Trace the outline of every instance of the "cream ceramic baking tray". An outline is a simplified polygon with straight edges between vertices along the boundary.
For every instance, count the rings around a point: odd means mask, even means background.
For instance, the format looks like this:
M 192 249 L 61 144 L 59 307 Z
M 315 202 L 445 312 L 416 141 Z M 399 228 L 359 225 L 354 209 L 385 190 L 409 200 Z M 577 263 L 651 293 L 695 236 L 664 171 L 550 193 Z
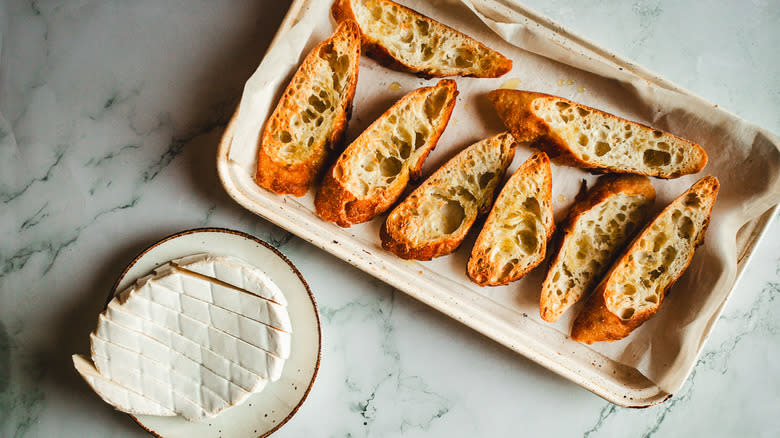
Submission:
M 569 340 L 566 322 L 550 326 L 538 318 L 538 292 L 533 291 L 542 280 L 538 272 L 514 286 L 499 288 L 481 288 L 469 282 L 464 274 L 466 258 L 473 242 L 472 235 L 455 254 L 428 262 L 407 262 L 381 249 L 377 233 L 382 219 L 345 229 L 319 219 L 312 211 L 312 194 L 299 198 L 275 195 L 256 186 L 253 180 L 256 141 L 239 141 L 241 116 L 238 110 L 222 137 L 216 160 L 220 178 L 228 194 L 245 208 L 325 250 L 617 405 L 642 408 L 665 401 L 680 387 L 694 365 L 699 352 L 756 243 L 778 208 L 760 209 L 765 213 L 736 230 L 710 230 L 705 248 L 724 251 L 720 242 L 736 240 L 736 247 L 725 248 L 738 256 L 728 278 L 718 284 L 723 293 L 701 305 L 690 306 L 682 292 L 670 296 L 693 309 L 680 329 L 685 337 L 690 330 L 698 341 L 692 350 L 668 363 L 656 364 L 663 339 L 623 350 L 601 346 L 589 347 Z M 431 2 L 400 1 L 487 42 L 515 60 L 515 69 L 502 79 L 457 79 L 461 94 L 450 124 L 424 169 L 425 174 L 481 135 L 503 129 L 482 97 L 485 91 L 509 83 L 578 100 L 683 135 L 692 127 L 685 105 L 688 100 L 709 111 L 702 119 L 725 120 L 746 123 L 672 84 L 596 46 L 514 2 L 506 0 L 442 0 Z M 353 115 L 346 135 L 350 141 L 393 101 L 413 88 L 433 83 L 402 73 L 390 71 L 363 57 Z M 332 30 L 325 3 L 315 0 L 294 0 L 266 56 L 290 56 L 291 47 L 298 47 L 294 57 L 299 63 L 312 41 L 297 46 L 289 41 L 302 33 Z M 575 168 L 555 168 L 553 179 L 557 220 L 571 202 L 581 180 L 593 181 L 593 177 Z M 295 62 L 269 74 L 260 81 L 249 81 L 246 87 L 264 90 L 262 107 L 267 111 L 274 104 L 295 68 Z M 674 182 L 654 181 L 662 205 L 703 174 Z M 706 273 L 707 262 L 695 261 L 677 289 L 694 289 Z M 757 128 L 756 140 L 770 155 L 764 161 L 776 164 L 777 139 Z M 529 43 L 554 61 L 506 43 L 511 38 Z M 510 172 L 531 152 L 523 146 Z M 711 156 L 711 171 L 727 164 Z M 771 183 L 777 185 L 776 169 L 767 166 Z M 674 376 L 657 384 L 646 376 Z M 653 326 L 640 328 L 635 337 L 647 336 Z M 658 314 L 658 324 L 680 316 Z M 318 22 L 308 25 L 314 10 L 320 11 Z M 262 127 L 266 112 L 252 122 Z M 728 208 L 730 195 L 726 187 L 723 204 Z M 776 204 L 776 193 L 761 202 Z M 654 114 L 678 114 L 680 116 L 653 118 Z M 697 259 L 710 260 L 706 249 Z M 293 27 L 303 19 L 307 29 Z M 693 126 L 701 132 L 709 132 L 707 127 Z M 612 96 L 628 96 L 620 102 Z M 459 7 L 442 7 L 447 2 Z M 670 98 L 657 98 L 665 92 Z M 246 103 L 240 109 L 246 114 Z

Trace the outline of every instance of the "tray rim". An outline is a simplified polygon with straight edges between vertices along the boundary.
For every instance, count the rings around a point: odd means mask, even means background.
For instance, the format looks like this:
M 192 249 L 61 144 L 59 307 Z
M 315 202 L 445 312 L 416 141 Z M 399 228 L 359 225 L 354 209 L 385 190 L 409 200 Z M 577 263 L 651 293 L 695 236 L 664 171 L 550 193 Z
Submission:
M 620 397 L 598 382 L 582 375 L 575 370 L 566 367 L 561 363 L 525 345 L 516 345 L 499 340 L 481 328 L 471 324 L 455 312 L 450 312 L 441 304 L 434 303 L 421 292 L 423 288 L 409 288 L 402 281 L 390 278 L 370 266 L 370 261 L 363 265 L 361 255 L 346 250 L 340 245 L 331 245 L 331 238 L 319 238 L 302 230 L 298 230 L 271 207 L 256 203 L 244 196 L 231 177 L 229 153 L 235 121 L 238 113 L 237 106 L 220 139 L 217 151 L 217 168 L 220 181 L 229 196 L 241 206 L 333 255 L 458 321 L 481 334 L 616 405 L 631 408 L 647 408 L 664 402 L 673 396 L 645 378 L 651 384 L 641 389 L 658 389 L 654 394 L 640 396 L 640 391 L 625 387 L 627 394 L 635 393 L 636 397 Z M 520 8 L 536 19 L 543 19 L 544 24 L 558 34 L 602 56 L 608 56 L 612 62 L 658 86 L 708 102 L 707 100 L 649 70 L 634 63 L 570 31 L 565 27 L 513 0 L 481 0 L 486 2 L 507 3 Z M 773 221 L 780 211 L 779 203 L 756 218 L 744 224 L 737 234 L 737 271 L 734 283 L 721 306 L 713 316 L 713 321 L 717 322 L 731 296 L 741 280 L 746 267 L 752 258 L 756 244 L 763 239 Z M 304 5 L 316 0 L 293 0 L 274 37 L 266 50 L 266 54 L 278 41 L 301 18 Z M 712 332 L 714 322 L 709 328 L 699 348 L 698 357 Z M 741 120 L 745 119 L 721 107 L 721 111 Z M 743 230 L 750 232 L 744 240 L 739 238 Z M 686 381 L 695 364 L 695 360 L 687 373 Z

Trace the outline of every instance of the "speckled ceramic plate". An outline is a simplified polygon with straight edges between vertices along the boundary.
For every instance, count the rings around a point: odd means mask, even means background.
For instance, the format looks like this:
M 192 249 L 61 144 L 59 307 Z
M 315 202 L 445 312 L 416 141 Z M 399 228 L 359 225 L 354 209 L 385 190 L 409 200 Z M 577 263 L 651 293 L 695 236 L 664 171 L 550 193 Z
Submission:
M 321 334 L 319 318 L 316 303 L 307 283 L 294 265 L 275 248 L 263 241 L 245 233 L 225 229 L 208 228 L 185 231 L 165 238 L 149 247 L 131 262 L 116 282 L 111 295 L 128 287 L 137 279 L 170 260 L 195 253 L 206 252 L 216 255 L 228 255 L 240 258 L 263 270 L 280 287 L 288 301 L 288 309 L 293 329 L 291 353 L 285 364 L 280 380 L 268 384 L 262 392 L 252 395 L 242 404 L 225 410 L 213 418 L 191 423 L 180 417 L 130 416 L 142 427 L 155 436 L 169 438 L 232 437 L 265 437 L 277 430 L 293 416 L 305 400 L 316 378 L 320 362 Z

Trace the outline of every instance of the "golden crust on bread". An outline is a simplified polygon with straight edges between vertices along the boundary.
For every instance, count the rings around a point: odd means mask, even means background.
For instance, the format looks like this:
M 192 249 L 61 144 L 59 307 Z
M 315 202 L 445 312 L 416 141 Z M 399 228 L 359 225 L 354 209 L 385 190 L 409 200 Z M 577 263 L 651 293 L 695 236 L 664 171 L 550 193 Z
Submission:
M 360 53 L 360 30 L 354 21 L 344 21 L 331 37 L 317 45 L 306 57 L 282 95 L 278 104 L 266 123 L 260 138 L 257 167 L 255 178 L 257 184 L 276 193 L 303 196 L 320 173 L 326 161 L 328 153 L 335 145 L 341 142 L 349 116 L 357 82 Z
M 383 248 L 405 259 L 427 260 L 453 252 L 462 242 L 477 217 L 489 211 L 496 190 L 514 156 L 515 141 L 511 134 L 505 132 L 480 141 L 464 149 L 436 171 L 389 214 L 381 229 L 380 234 Z
M 655 198 L 655 190 L 647 177 L 636 175 L 610 175 L 601 176 L 584 198 L 574 203 L 562 225 L 555 254 L 543 285 L 540 300 L 540 315 L 545 321 L 554 322 L 571 306 L 590 292 L 637 230 L 644 224 L 647 211 Z
M 718 180 L 712 176 L 706 176 L 698 181 L 670 204 L 637 236 L 599 284 L 578 315 L 572 327 L 571 338 L 580 342 L 589 343 L 623 339 L 658 311 L 669 289 L 690 265 L 695 249 L 703 241 L 719 186 Z
M 630 173 L 669 179 L 698 172 L 706 166 L 707 156 L 703 149 L 697 144 L 675 136 L 560 97 L 528 91 L 501 89 L 489 92 L 489 96 L 499 116 L 519 142 L 532 142 L 534 146 L 544 151 L 557 163 L 589 169 L 595 172 Z
M 498 77 L 511 70 L 513 61 L 470 37 L 418 12 L 389 0 L 335 0 L 332 6 L 332 14 L 337 21 L 348 20 L 355 20 L 361 28 L 365 53 L 387 67 L 416 74 L 424 78 L 450 76 Z
M 315 211 L 322 219 L 336 223 L 343 227 L 367 221 L 384 212 L 400 197 L 410 178 L 419 177 L 423 163 L 445 129 L 455 104 L 457 93 L 456 83 L 451 80 L 441 80 L 435 86 L 419 88 L 404 96 L 375 121 L 345 149 L 336 162 L 327 172 L 315 199 Z
M 552 183 L 550 163 L 545 152 L 536 152 L 517 169 L 504 186 L 499 194 L 477 239 L 468 262 L 467 273 L 470 279 L 481 286 L 489 285 L 494 286 L 507 284 L 524 276 L 545 258 L 547 242 L 550 238 L 554 230 L 552 202 Z

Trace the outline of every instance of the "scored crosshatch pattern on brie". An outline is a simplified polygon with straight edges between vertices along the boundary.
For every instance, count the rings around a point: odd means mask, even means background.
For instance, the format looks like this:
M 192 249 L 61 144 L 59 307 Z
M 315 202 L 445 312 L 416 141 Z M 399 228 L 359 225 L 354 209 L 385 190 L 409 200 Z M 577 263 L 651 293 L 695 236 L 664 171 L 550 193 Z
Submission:
M 136 281 L 134 285 L 116 294 L 98 319 L 98 326 L 91 337 L 93 367 L 75 355 L 73 364 L 101 397 L 118 409 L 130 413 L 168 415 L 172 412 L 192 421 L 213 416 L 225 409 L 243 402 L 249 395 L 262 391 L 269 382 L 280 378 L 285 360 L 290 355 L 292 326 L 282 291 L 263 273 L 234 258 L 216 258 L 201 254 L 177 260 L 202 272 L 187 271 L 169 262 Z M 249 285 L 250 291 L 238 286 Z M 220 275 L 214 279 L 206 274 Z
M 274 328 L 287 332 L 292 330 L 289 316 L 285 308 L 275 302 L 264 299 L 252 294 L 241 291 L 237 294 L 234 287 L 227 287 L 223 285 L 169 266 L 165 266 L 154 271 L 160 275 L 155 277 L 155 287 L 149 288 L 148 292 L 153 294 L 153 299 L 167 307 L 180 311 L 186 306 L 208 308 L 212 305 L 231 312 L 240 313 L 251 319 Z M 136 284 L 143 285 L 146 277 Z
M 220 378 L 210 373 L 204 368 L 179 356 L 163 352 L 154 359 L 147 353 L 134 351 L 120 344 L 92 335 L 92 359 L 96 368 L 105 377 L 134 390 L 191 420 L 210 416 L 228 406 L 227 399 L 235 400 L 234 396 L 220 395 L 215 391 L 220 391 Z M 246 395 L 247 391 L 241 391 L 241 398 Z M 190 381 L 200 389 L 192 390 L 193 386 Z
M 92 362 L 80 355 L 73 355 L 72 359 L 75 367 L 89 385 L 94 389 L 97 394 L 107 402 L 116 405 L 126 407 L 126 412 L 134 414 L 162 416 L 173 416 L 178 415 L 174 411 L 149 398 L 138 392 L 134 391 L 103 376 L 95 369 Z
M 249 264 L 238 258 L 226 256 L 212 256 L 208 254 L 203 253 L 191 255 L 174 260 L 171 263 L 180 268 L 190 271 L 250 292 L 258 296 L 274 301 L 282 306 L 287 306 L 287 301 L 279 287 L 260 269 Z
M 284 363 L 284 359 L 219 330 L 210 330 L 203 338 L 204 344 L 198 343 L 163 325 L 142 318 L 132 313 L 128 312 L 116 303 L 112 302 L 108 305 L 106 316 L 111 318 L 114 322 L 146 335 L 168 346 L 197 361 L 205 363 L 220 363 L 218 370 L 235 363 L 266 379 L 276 380 L 281 374 Z
M 163 322 L 171 328 L 188 336 L 192 333 L 204 333 L 216 329 L 242 339 L 260 348 L 284 358 L 289 354 L 289 343 L 290 333 L 279 330 L 234 312 L 196 300 L 188 300 L 182 295 L 182 301 L 184 305 L 181 310 L 172 309 L 155 301 L 150 290 L 156 287 L 153 283 L 147 283 L 138 288 L 122 292 L 117 296 L 124 307 L 133 313 L 150 320 Z M 190 329 L 194 332 L 184 332 Z
M 223 359 L 221 361 L 205 356 L 203 361 L 196 361 L 174 348 L 150 339 L 139 333 L 133 332 L 102 317 L 97 332 L 92 335 L 92 355 L 101 355 L 109 360 L 111 357 L 105 347 L 119 346 L 124 350 L 117 353 L 125 355 L 124 349 L 136 356 L 141 360 L 148 358 L 154 361 L 147 364 L 146 370 L 155 372 L 157 376 L 163 376 L 172 372 L 210 388 L 226 400 L 243 390 L 253 392 L 261 389 L 265 379 Z M 135 357 L 128 357 L 126 362 L 136 361 Z M 96 361 L 96 368 L 102 371 L 100 364 Z

